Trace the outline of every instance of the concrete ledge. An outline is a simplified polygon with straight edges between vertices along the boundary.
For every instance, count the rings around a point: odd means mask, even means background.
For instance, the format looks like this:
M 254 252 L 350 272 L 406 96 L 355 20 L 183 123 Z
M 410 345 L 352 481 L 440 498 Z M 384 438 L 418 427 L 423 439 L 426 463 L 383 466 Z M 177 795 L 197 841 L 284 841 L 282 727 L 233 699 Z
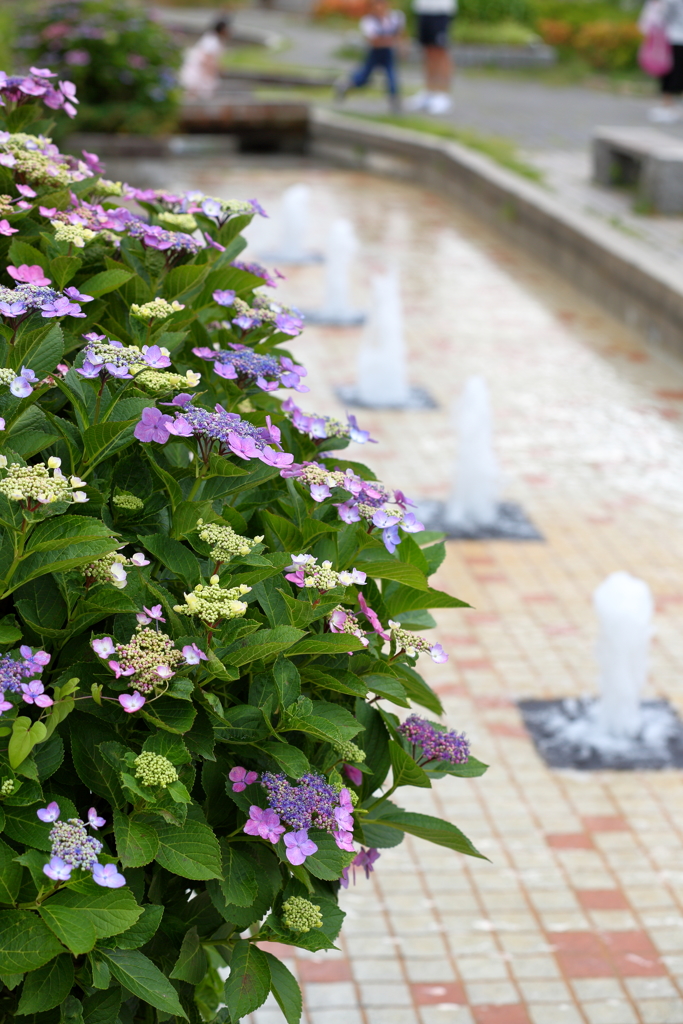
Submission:
M 501 233 L 552 268 L 652 344 L 683 358 L 683 285 L 679 270 L 654 253 L 594 218 L 564 208 L 560 199 L 540 186 L 527 181 L 460 144 L 418 132 L 339 114 L 317 107 L 311 111 L 309 126 L 309 151 L 316 156 L 340 164 L 418 182 L 451 199 L 496 228 Z

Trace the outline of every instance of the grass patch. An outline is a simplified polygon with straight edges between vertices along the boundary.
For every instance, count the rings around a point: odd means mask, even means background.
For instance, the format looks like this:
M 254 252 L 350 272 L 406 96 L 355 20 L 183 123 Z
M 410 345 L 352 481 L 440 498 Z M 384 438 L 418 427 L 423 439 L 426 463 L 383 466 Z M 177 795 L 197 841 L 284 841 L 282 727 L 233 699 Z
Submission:
M 509 19 L 494 23 L 458 20 L 457 19 L 451 36 L 455 43 L 466 45 L 507 46 L 523 46 L 540 42 L 540 37 L 528 26 Z
M 417 115 L 375 115 L 354 113 L 353 116 L 408 129 L 455 141 L 488 157 L 498 164 L 528 179 L 539 183 L 543 181 L 543 172 L 522 160 L 518 155 L 517 148 L 513 142 L 502 137 L 483 135 L 470 129 L 458 128 L 452 125 Z

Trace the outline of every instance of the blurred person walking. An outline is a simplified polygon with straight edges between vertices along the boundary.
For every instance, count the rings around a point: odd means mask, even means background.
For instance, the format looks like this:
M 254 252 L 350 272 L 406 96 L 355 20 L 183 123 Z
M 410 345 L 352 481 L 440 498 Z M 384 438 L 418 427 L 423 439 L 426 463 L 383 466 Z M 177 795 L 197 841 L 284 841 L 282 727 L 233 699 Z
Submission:
M 457 0 L 413 0 L 412 8 L 417 18 L 417 40 L 422 48 L 424 65 L 425 88 L 407 101 L 405 106 L 412 111 L 423 111 L 433 114 L 444 114 L 451 109 L 451 84 L 453 73 L 453 63 L 451 58 L 449 36 L 451 23 L 457 11 Z
M 683 94 L 683 0 L 647 0 L 641 12 L 638 25 L 645 38 L 639 53 L 639 65 L 647 73 L 659 78 L 661 103 L 650 109 L 648 117 L 652 122 L 664 124 L 676 122 L 681 116 L 681 109 L 674 101 Z
M 352 88 L 360 88 L 365 87 L 376 69 L 382 69 L 385 73 L 391 110 L 395 113 L 400 112 L 400 93 L 398 80 L 396 51 L 403 39 L 405 30 L 405 16 L 402 11 L 391 8 L 388 0 L 371 0 L 369 13 L 360 20 L 360 30 L 367 44 L 366 56 L 361 66 L 346 79 L 339 82 L 335 90 L 337 99 L 342 101 Z
M 230 25 L 227 18 L 219 18 L 209 31 L 204 32 L 196 43 L 185 51 L 179 77 L 180 84 L 186 91 L 189 97 L 202 100 L 210 100 L 217 90 L 220 77 L 220 58 L 230 38 Z

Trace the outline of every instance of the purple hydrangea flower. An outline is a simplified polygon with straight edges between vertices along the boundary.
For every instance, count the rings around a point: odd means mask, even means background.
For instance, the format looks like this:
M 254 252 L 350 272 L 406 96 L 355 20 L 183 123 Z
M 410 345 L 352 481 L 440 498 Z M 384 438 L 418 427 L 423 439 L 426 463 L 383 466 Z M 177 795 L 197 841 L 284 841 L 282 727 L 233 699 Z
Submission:
M 112 864 L 103 865 L 96 863 L 92 869 L 92 877 L 94 882 L 100 886 L 110 888 L 119 888 L 126 884 L 126 880 L 124 876 L 118 872 L 116 865 Z
M 418 763 L 424 764 L 430 761 L 445 761 L 454 764 L 462 764 L 467 762 L 470 756 L 469 743 L 464 733 L 460 734 L 454 731 L 447 731 L 433 723 L 414 714 L 408 717 L 396 730 L 412 744 L 414 756 L 417 748 L 421 748 L 421 756 Z
M 280 820 L 277 814 L 273 811 L 269 809 L 265 810 L 253 804 L 250 808 L 250 816 L 244 827 L 244 832 L 250 835 L 259 836 L 269 841 L 274 844 L 278 842 L 281 835 L 286 829 L 280 824 Z
M 235 792 L 240 792 L 253 783 L 258 779 L 258 772 L 250 771 L 240 766 L 235 766 L 229 773 L 229 780 L 233 783 L 232 790 Z
M 286 856 L 289 862 L 296 866 L 303 864 L 307 857 L 313 855 L 318 851 L 318 847 L 308 836 L 308 832 L 304 829 L 298 831 L 285 834 L 284 841 L 286 848 Z
M 125 712 L 130 713 L 138 711 L 145 703 L 145 699 L 137 690 L 130 694 L 123 694 L 119 695 L 118 699 Z
M 69 880 L 73 869 L 71 865 L 67 863 L 59 857 L 53 856 L 48 863 L 43 866 L 43 873 L 54 881 L 65 881 Z

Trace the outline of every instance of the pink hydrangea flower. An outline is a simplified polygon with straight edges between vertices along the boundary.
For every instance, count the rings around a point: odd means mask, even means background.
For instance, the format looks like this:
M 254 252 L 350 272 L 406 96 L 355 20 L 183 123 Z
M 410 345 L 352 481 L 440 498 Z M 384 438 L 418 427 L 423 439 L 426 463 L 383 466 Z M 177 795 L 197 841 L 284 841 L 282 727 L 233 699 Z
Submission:
M 248 771 L 244 767 L 236 766 L 229 773 L 229 780 L 233 783 L 232 790 L 235 792 L 241 792 L 249 785 L 256 781 L 258 777 L 258 773 L 253 771 Z

